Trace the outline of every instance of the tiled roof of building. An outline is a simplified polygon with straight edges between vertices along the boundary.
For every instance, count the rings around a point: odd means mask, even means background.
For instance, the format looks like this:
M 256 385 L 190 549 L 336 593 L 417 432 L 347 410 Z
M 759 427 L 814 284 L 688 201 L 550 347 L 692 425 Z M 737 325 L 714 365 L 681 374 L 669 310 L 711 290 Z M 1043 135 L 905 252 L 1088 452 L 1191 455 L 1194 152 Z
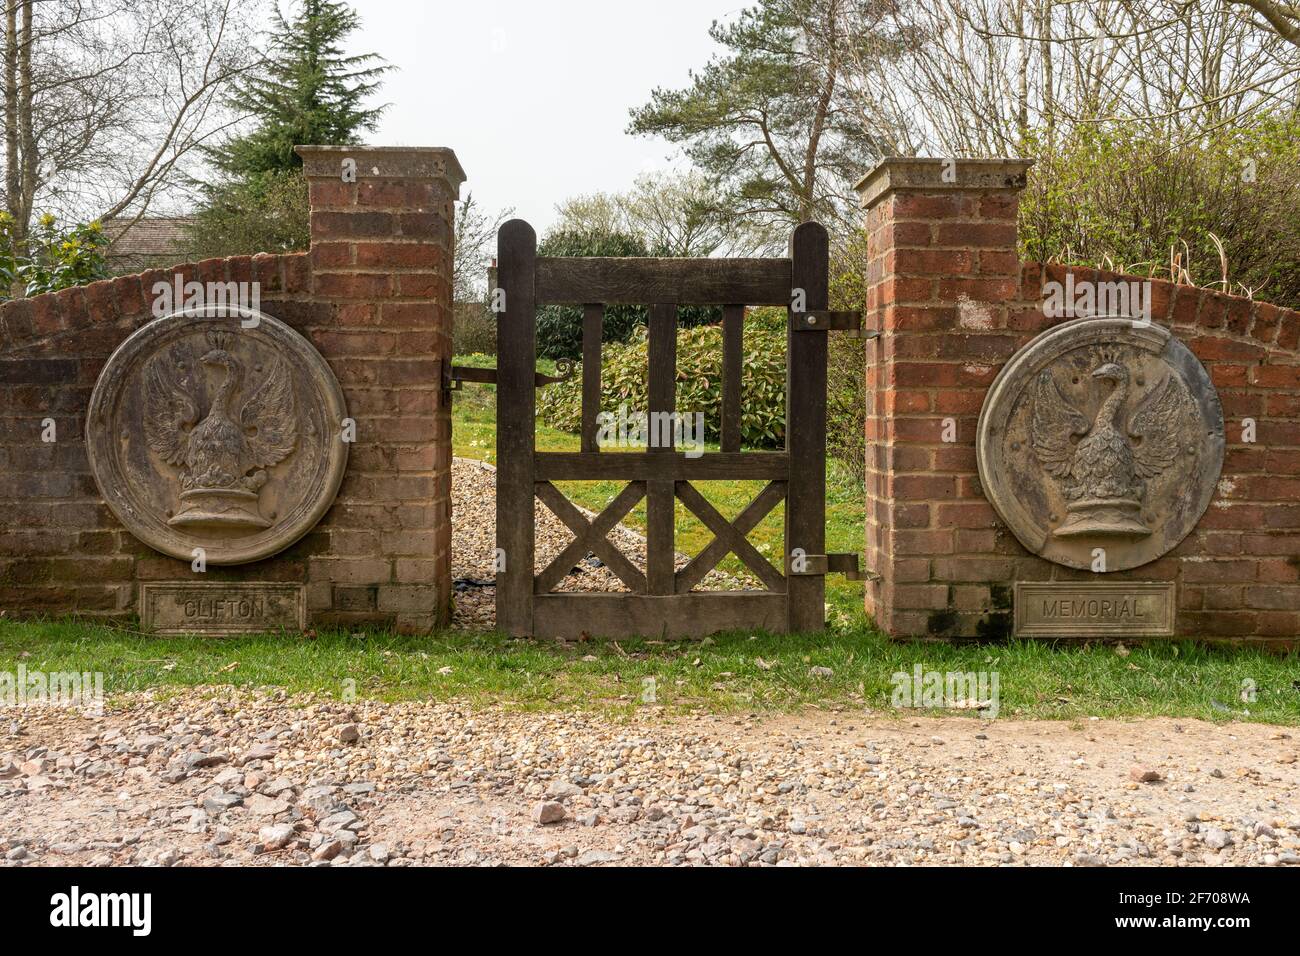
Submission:
M 171 217 L 145 217 L 134 221 L 130 218 L 111 219 L 104 222 L 104 231 L 110 242 L 105 254 L 109 260 L 140 260 L 159 265 L 182 261 L 186 258 L 192 243 L 191 229 L 196 220 L 192 215 Z

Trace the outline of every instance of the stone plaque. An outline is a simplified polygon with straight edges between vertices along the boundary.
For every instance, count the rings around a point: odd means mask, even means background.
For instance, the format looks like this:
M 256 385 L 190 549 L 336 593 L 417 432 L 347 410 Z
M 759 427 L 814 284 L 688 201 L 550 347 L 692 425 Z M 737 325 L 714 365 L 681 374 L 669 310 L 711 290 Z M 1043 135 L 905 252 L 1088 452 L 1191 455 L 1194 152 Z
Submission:
M 327 363 L 304 338 L 271 316 L 234 308 L 220 311 L 192 309 L 159 319 L 134 332 L 111 356 L 92 393 L 87 421 L 87 446 L 92 473 L 109 507 L 132 535 L 159 551 L 190 562 L 200 548 L 208 565 L 234 565 L 268 557 L 295 542 L 318 522 L 334 499 L 346 468 L 348 445 L 342 438 L 346 413 L 343 394 Z
M 1153 561 L 1177 545 L 1196 525 L 1214 494 L 1224 457 L 1224 425 L 1221 405 L 1207 373 L 1187 347 L 1160 325 L 1126 318 L 1086 318 L 1067 322 L 1038 336 L 1011 359 L 994 382 L 984 402 L 978 426 L 977 457 L 983 491 L 1003 521 L 1029 551 L 1068 567 L 1106 572 L 1124 570 Z
M 141 585 L 140 612 L 143 629 L 162 634 L 200 634 L 217 636 L 229 634 L 273 632 L 286 629 L 301 631 L 306 625 L 306 590 L 304 585 L 272 583 L 217 582 L 213 583 L 167 582 Z
M 1014 635 L 1018 637 L 1051 638 L 1174 637 L 1175 605 L 1175 586 L 1173 582 L 1137 582 L 1099 581 L 1095 582 L 1016 582 L 1014 594 Z

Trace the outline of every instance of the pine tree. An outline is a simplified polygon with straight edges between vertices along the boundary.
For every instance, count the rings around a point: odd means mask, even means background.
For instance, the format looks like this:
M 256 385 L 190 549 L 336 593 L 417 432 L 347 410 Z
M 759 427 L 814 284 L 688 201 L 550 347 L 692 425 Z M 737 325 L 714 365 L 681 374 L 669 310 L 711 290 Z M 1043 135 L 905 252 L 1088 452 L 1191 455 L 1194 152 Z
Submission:
M 731 23 L 714 22 L 709 35 L 722 50 L 701 69 L 690 74 L 691 83 L 683 89 L 655 89 L 646 105 L 633 110 L 629 133 L 661 136 L 680 147 L 721 193 L 722 207 L 753 234 L 757 246 L 781 248 L 794 224 L 812 218 L 847 221 L 855 208 L 851 184 L 880 157 L 881 150 L 848 88 L 846 72 L 850 64 L 891 54 L 898 41 L 884 28 L 862 31 L 860 24 L 875 23 L 895 4 L 888 0 L 758 0 L 754 6 L 743 9 Z
M 344 40 L 360 26 L 360 16 L 342 0 L 300 0 L 297 14 L 288 20 L 277 5 L 263 70 L 241 83 L 231 104 L 250 112 L 257 122 L 251 130 L 209 151 L 210 160 L 218 175 L 217 181 L 200 186 L 204 199 L 193 234 L 195 250 L 205 257 L 305 249 L 309 244 L 307 190 L 295 144 L 347 145 L 361 142 L 361 133 L 373 131 L 384 108 L 363 106 L 381 84 L 382 75 L 392 68 L 374 54 L 344 55 Z
M 360 16 L 342 0 L 301 0 L 299 13 L 288 21 L 277 6 L 264 70 L 241 84 L 233 102 L 259 119 L 256 129 L 230 141 L 212 158 L 219 169 L 233 178 L 294 169 L 302 165 L 292 148 L 299 144 L 349 145 L 359 142 L 359 133 L 373 131 L 385 107 L 365 108 L 363 104 L 380 87 L 382 75 L 392 68 L 374 54 L 344 55 L 343 41 L 360 26 Z

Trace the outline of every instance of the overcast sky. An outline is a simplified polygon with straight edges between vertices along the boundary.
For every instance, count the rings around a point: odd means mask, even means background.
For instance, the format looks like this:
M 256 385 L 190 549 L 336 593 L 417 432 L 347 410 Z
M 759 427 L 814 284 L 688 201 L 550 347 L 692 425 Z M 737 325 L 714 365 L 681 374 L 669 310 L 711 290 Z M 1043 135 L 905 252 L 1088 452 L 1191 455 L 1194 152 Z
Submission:
M 431 0 L 352 0 L 364 23 L 353 39 L 353 50 L 377 52 L 398 68 L 385 79 L 382 100 L 391 104 L 372 142 L 383 145 L 444 146 L 454 149 L 468 176 L 461 195 L 470 191 L 489 211 L 511 206 L 542 233 L 554 219 L 554 204 L 567 197 L 596 190 L 623 190 L 643 171 L 683 164 L 677 149 L 664 140 L 626 135 L 629 108 L 644 104 L 655 86 L 678 88 L 688 83 L 688 69 L 702 67 L 717 48 L 706 32 L 713 19 L 730 19 L 744 7 L 744 0 L 653 0 L 649 3 L 620 0 Z

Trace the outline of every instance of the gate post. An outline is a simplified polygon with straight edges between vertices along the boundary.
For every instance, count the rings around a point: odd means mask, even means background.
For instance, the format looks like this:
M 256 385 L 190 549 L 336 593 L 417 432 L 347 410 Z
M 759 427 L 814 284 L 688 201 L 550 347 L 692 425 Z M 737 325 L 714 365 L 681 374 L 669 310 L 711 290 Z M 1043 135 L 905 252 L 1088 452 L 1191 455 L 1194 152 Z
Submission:
M 866 588 L 865 608 L 881 629 L 894 636 L 974 634 L 981 618 L 999 598 L 993 587 L 1010 579 L 1008 554 L 998 554 L 994 514 L 980 492 L 975 459 L 975 425 L 987 386 L 1018 346 L 1019 331 L 1008 326 L 1008 307 L 1019 298 L 1020 264 L 1016 249 L 1018 196 L 1032 161 L 1016 159 L 961 160 L 890 158 L 856 184 L 868 238 L 866 325 L 880 332 L 866 347 L 866 565 L 881 575 Z
M 787 336 L 788 359 L 787 376 L 786 445 L 791 464 L 785 513 L 785 537 L 787 580 L 787 631 L 792 632 L 821 631 L 825 621 L 825 578 L 822 574 L 802 575 L 789 573 L 792 549 L 799 548 L 807 555 L 825 555 L 825 448 L 828 340 L 826 331 L 795 331 L 794 321 L 789 322 Z M 828 234 L 821 224 L 807 221 L 796 228 L 791 239 L 792 285 L 795 296 L 802 290 L 804 311 L 828 309 Z
M 443 380 L 451 361 L 452 265 L 454 261 L 454 203 L 466 175 L 450 148 L 351 146 L 297 146 L 309 187 L 311 226 L 311 292 L 334 311 L 332 328 L 312 331 L 318 344 L 325 335 L 336 353 L 345 350 L 349 360 L 338 368 L 358 427 L 347 481 L 364 487 L 369 506 L 385 509 L 384 519 L 374 518 L 362 534 L 335 535 L 335 547 L 348 557 L 333 573 L 333 605 L 381 615 L 402 631 L 423 631 L 448 621 L 451 598 L 451 418 Z
M 496 600 L 498 628 L 513 636 L 531 636 L 533 629 L 535 487 L 534 483 L 536 328 L 535 291 L 536 233 L 527 222 L 516 218 L 502 225 L 498 234 L 498 286 L 505 298 L 503 311 L 497 312 L 497 493 L 496 534 L 497 547 Z

